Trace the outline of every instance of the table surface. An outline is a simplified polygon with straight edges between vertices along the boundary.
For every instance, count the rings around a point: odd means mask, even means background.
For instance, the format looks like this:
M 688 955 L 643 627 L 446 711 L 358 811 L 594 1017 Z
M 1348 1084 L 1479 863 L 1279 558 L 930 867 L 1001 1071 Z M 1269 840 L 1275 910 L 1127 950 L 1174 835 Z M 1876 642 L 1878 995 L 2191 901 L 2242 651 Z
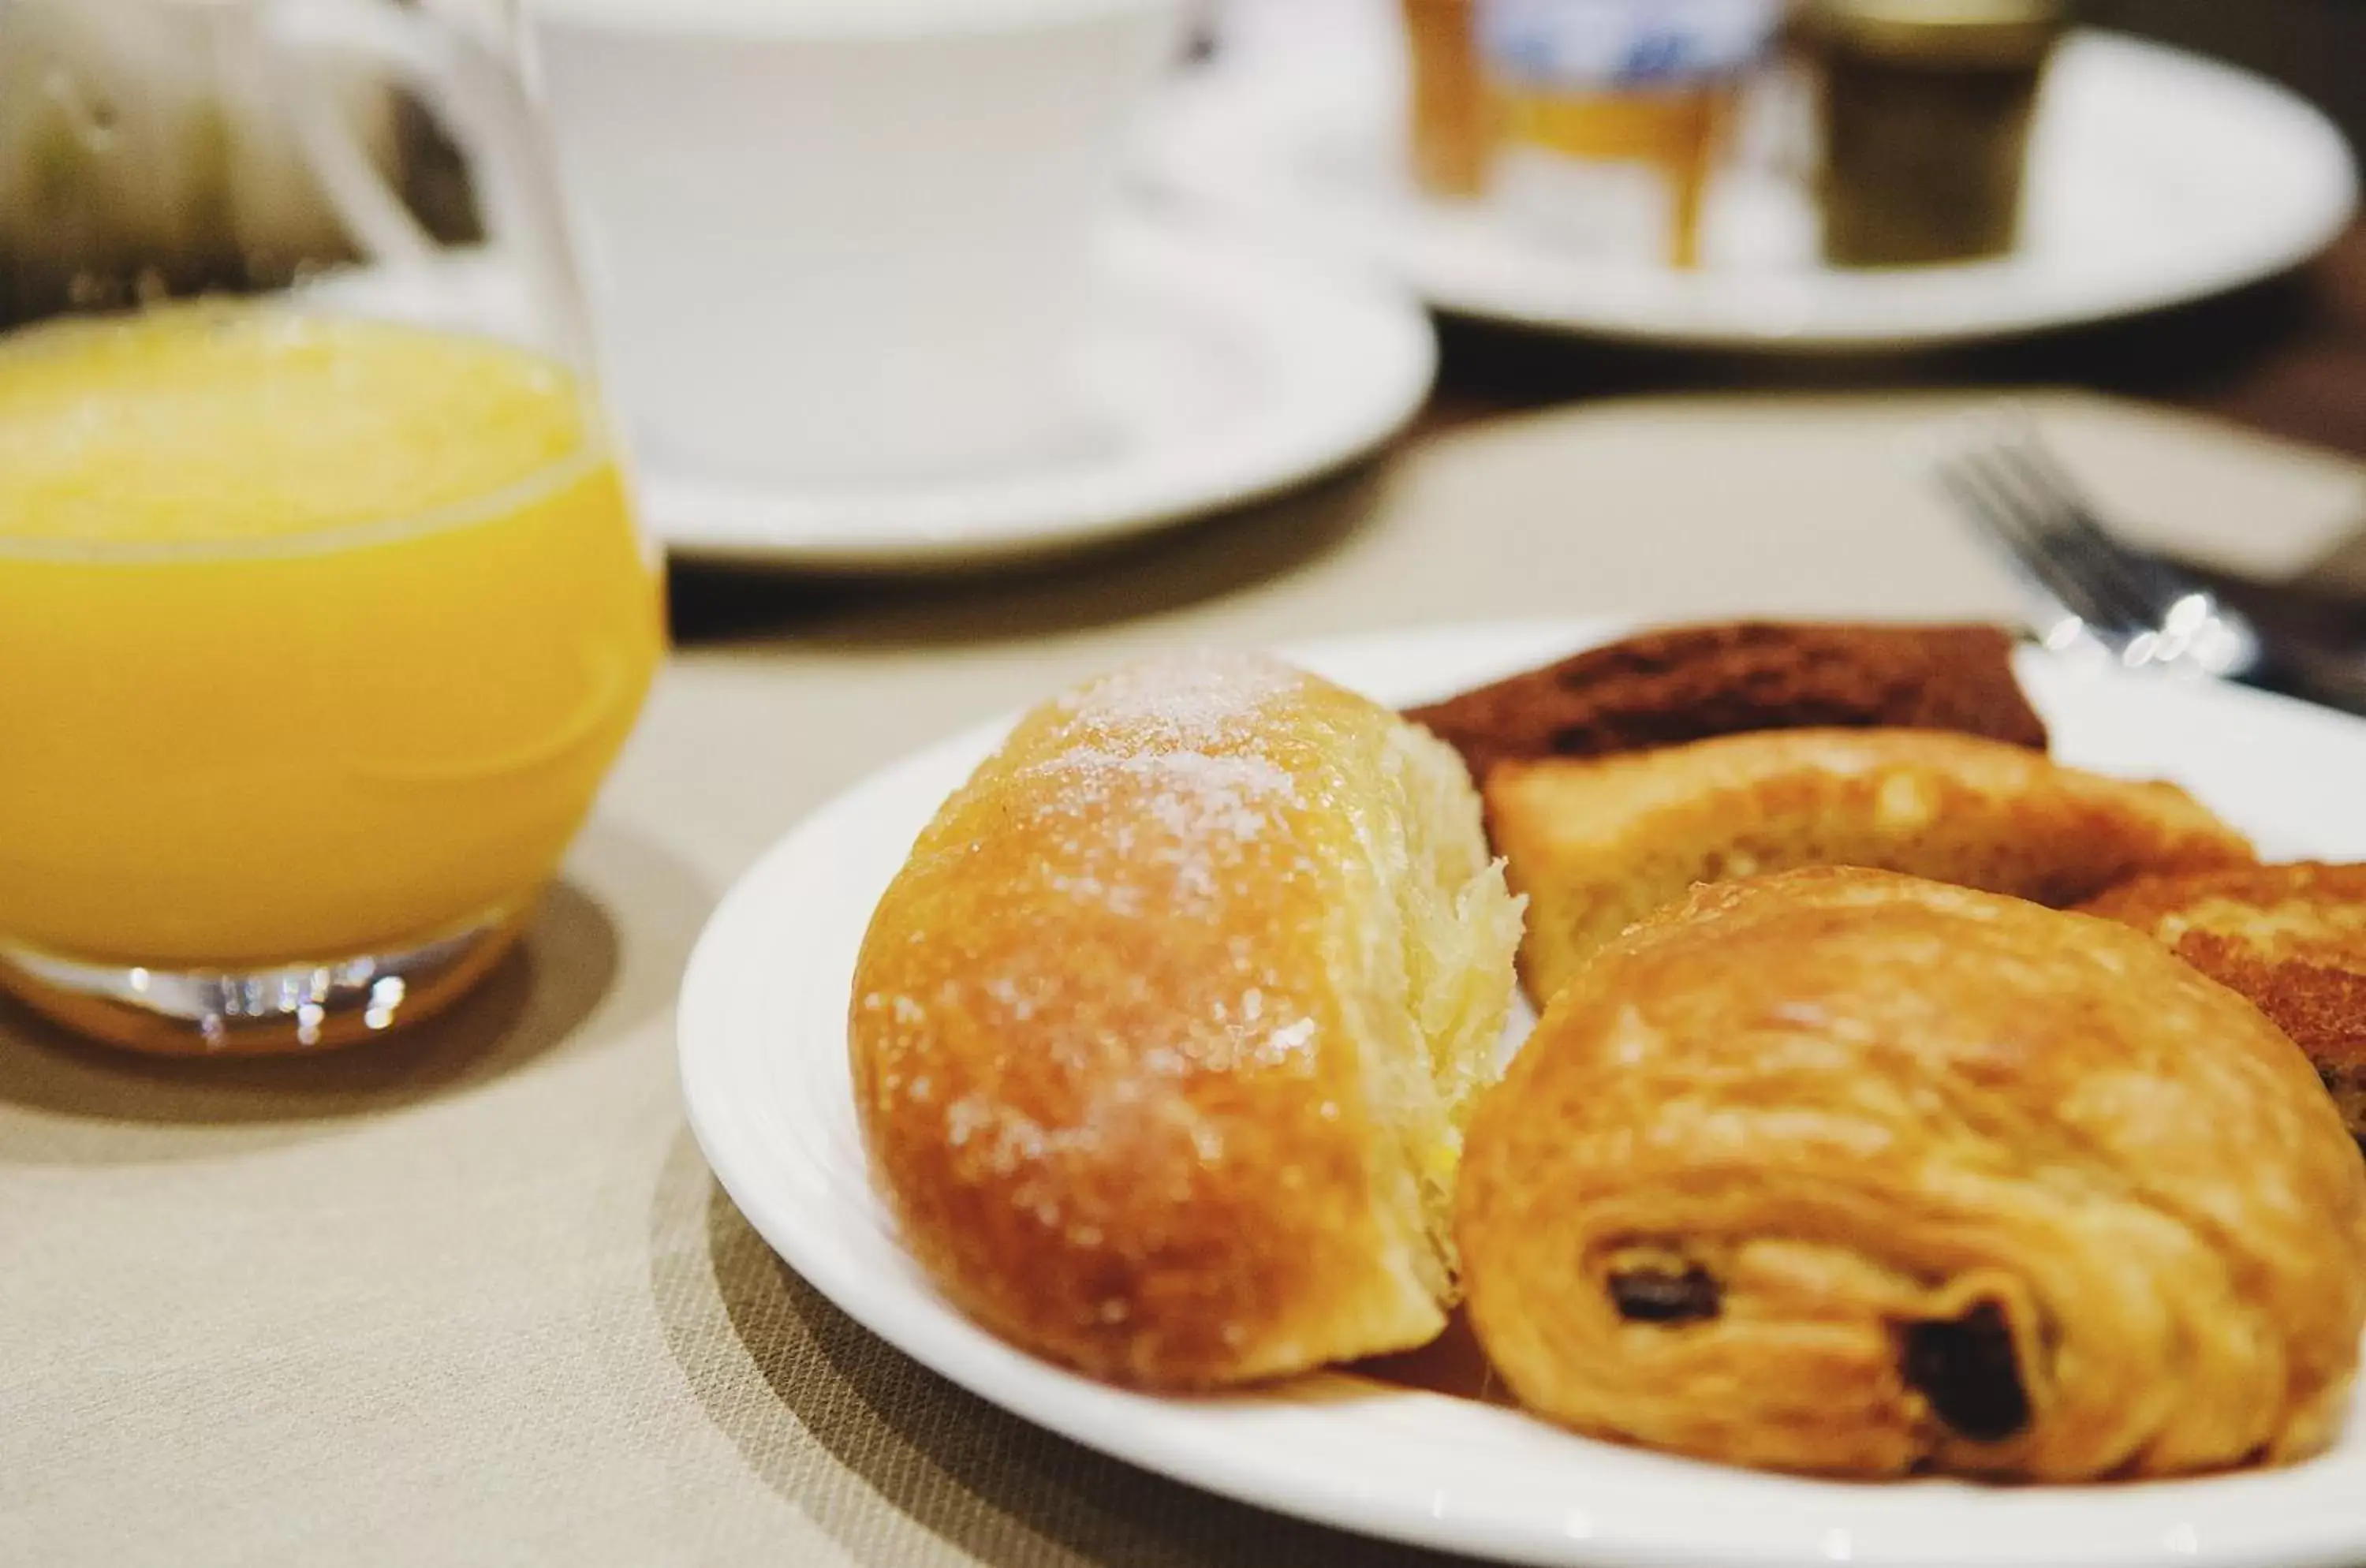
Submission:
M 670 1013 L 678 974 L 706 912 L 752 855 L 821 800 L 905 750 L 1129 655 L 1192 640 L 1261 641 L 1433 620 L 1596 613 L 2005 615 L 2007 587 L 1936 509 L 1899 455 L 1907 434 L 1954 399 L 1762 397 L 1619 400 L 1439 428 L 1386 461 L 1288 501 L 1056 572 L 891 592 L 734 577 L 690 581 L 697 622 L 524 952 L 452 1019 L 353 1055 L 272 1064 L 150 1064 L 115 1057 L 0 1012 L 0 1562 L 845 1564 L 1400 1564 L 1431 1561 L 1217 1503 L 1035 1432 L 889 1352 L 776 1262 L 708 1178 L 678 1109 Z M 2043 405 L 2069 457 L 2160 539 L 2245 571 L 2279 573 L 2318 558 L 2366 511 L 2366 468 L 2193 417 L 2079 395 Z
M 2170 318 L 1910 365 L 1788 367 L 1641 355 L 1451 328 L 1443 389 L 1419 431 L 1389 457 L 1280 502 L 1047 570 L 906 586 L 687 571 L 674 587 L 682 649 L 524 949 L 451 1019 L 369 1051 L 277 1064 L 143 1064 L 82 1046 L 9 1010 L 0 1021 L 0 1562 L 843 1564 L 1443 1564 L 1204 1497 L 1034 1431 L 887 1350 L 777 1263 L 713 1183 L 682 1120 L 670 1014 L 683 958 L 717 897 L 757 852 L 831 793 L 945 730 L 1140 652 L 1195 641 L 1252 642 L 1438 620 L 1566 614 L 2010 615 L 2009 586 L 1941 514 L 1900 454 L 1906 434 L 1981 386 L 2049 386 L 2040 406 L 2067 455 L 2134 530 L 2227 573 L 2366 588 L 2366 229 L 2306 274 Z

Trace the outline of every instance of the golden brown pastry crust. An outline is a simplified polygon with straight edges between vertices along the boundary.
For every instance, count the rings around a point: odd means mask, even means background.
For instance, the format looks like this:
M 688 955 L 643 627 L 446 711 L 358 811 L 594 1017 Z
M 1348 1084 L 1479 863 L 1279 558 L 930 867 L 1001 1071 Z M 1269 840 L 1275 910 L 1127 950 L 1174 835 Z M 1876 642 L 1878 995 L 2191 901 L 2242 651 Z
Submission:
M 915 1256 L 959 1306 L 1013 1342 L 1107 1379 L 1167 1387 L 1229 1383 L 1420 1344 L 1439 1332 L 1452 1292 L 1447 1220 L 1462 1115 L 1493 1069 L 1519 917 L 1485 848 L 1474 792 L 1450 750 L 1372 703 L 1269 660 L 1211 655 L 1143 666 L 1089 684 L 1031 713 L 929 826 L 875 912 L 858 962 L 849 1025 L 856 1098 L 874 1174 Z
M 2137 878 L 2107 891 L 2081 908 L 2148 932 L 2202 972 L 2243 995 L 2295 1041 L 2313 1062 L 2354 1135 L 2366 1144 L 2366 865 L 2303 863 Z
M 1484 791 L 1490 834 L 1530 906 L 1521 964 L 1530 995 L 1546 1000 L 1619 931 L 1697 883 L 1816 864 L 1852 864 L 1902 872 L 2060 906 L 2076 903 L 2135 873 L 2249 863 L 2250 845 L 2183 791 L 2168 784 L 2129 782 L 2065 768 L 2023 747 L 1933 730 L 1797 730 L 1736 735 L 1617 757 L 1503 763 L 1489 775 Z
M 1492 1359 L 1524 1403 L 1577 1428 L 1742 1464 L 1875 1478 L 1921 1468 L 2056 1482 L 2174 1473 L 2315 1452 L 2338 1427 L 2366 1320 L 2366 1171 L 2302 1055 L 2251 1007 L 2124 927 L 1877 871 L 1817 869 L 1709 886 L 1623 936 L 1560 996 L 1472 1124 L 1458 1213 L 1472 1321 Z

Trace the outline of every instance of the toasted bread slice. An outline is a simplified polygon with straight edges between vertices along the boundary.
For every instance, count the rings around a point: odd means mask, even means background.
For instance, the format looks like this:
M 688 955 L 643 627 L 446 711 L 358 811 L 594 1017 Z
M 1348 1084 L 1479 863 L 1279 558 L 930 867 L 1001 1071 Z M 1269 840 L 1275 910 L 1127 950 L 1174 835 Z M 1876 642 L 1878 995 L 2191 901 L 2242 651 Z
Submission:
M 1477 779 L 1505 761 L 1614 754 L 1748 731 L 1801 728 L 1906 728 L 1973 734 L 2044 750 L 2047 731 L 2018 684 L 2011 664 L 2011 638 L 2000 628 L 1984 625 L 1818 624 L 1751 621 L 1660 628 L 1622 639 L 1408 713 L 1459 750 Z
M 2307 863 L 2143 877 L 2114 887 L 2083 906 L 2084 911 L 2112 919 L 2147 931 L 2210 977 L 2244 996 L 2296 1042 L 2311 1058 L 2353 1134 L 2366 1145 L 2366 865 Z
M 1694 885 L 1822 863 L 1898 871 L 2063 908 L 2138 874 L 2248 864 L 2254 857 L 2246 840 L 2174 784 L 2123 781 L 2064 768 L 2021 746 L 1935 731 L 1876 729 L 1762 731 L 1609 758 L 1501 763 L 1484 790 L 1491 836 L 1529 906 L 1521 967 L 1530 995 L 1544 1002 L 1630 923 L 1683 896 Z

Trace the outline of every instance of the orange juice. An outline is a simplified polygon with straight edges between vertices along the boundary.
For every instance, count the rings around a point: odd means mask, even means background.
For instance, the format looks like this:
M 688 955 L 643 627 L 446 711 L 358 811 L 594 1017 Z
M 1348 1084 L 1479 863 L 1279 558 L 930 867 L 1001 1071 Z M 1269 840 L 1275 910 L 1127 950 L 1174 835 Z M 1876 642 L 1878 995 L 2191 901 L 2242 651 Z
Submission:
M 0 944 L 89 963 L 226 968 L 386 952 L 518 909 L 551 874 L 638 710 L 662 644 L 658 577 L 633 534 L 620 477 L 580 384 L 559 364 L 485 339 L 248 305 L 190 307 L 39 328 L 0 340 Z
M 1529 148 L 1593 168 L 1628 167 L 1644 174 L 1643 189 L 1658 186 L 1658 200 L 1645 199 L 1652 213 L 1638 222 L 1653 231 L 1652 251 L 1673 266 L 1688 268 L 1697 265 L 1702 207 L 1713 160 L 1716 130 L 1726 111 L 1725 91 L 1685 90 L 1608 93 L 1561 93 L 1511 85 L 1502 89 L 1498 110 L 1506 142 L 1516 148 Z M 1598 178 L 1585 195 L 1603 189 Z
M 1417 185 L 1429 195 L 1446 197 L 1475 197 L 1484 193 L 1490 152 L 1491 127 L 1474 39 L 1473 0 L 1400 0 L 1408 54 L 1412 167 Z
M 1492 186 L 1499 203 L 1524 225 L 1605 259 L 1657 266 L 1692 267 L 1699 263 L 1704 201 L 1716 160 L 1718 135 L 1743 76 L 1764 52 L 1783 13 L 1782 0 L 1480 0 L 1480 52 L 1500 137 Z

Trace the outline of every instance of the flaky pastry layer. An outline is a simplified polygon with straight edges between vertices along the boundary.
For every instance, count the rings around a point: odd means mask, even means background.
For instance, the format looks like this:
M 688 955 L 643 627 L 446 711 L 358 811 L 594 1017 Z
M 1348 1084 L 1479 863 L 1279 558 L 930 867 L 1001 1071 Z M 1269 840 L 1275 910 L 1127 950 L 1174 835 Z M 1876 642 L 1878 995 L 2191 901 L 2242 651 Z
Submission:
M 1924 1469 L 2054 1482 L 2179 1473 L 2316 1452 L 2339 1427 L 2366 1320 L 2366 1169 L 2304 1056 L 2249 1005 L 2125 927 L 1879 871 L 1818 869 L 1707 886 L 1618 939 L 1560 995 L 1472 1125 L 1458 1213 L 1473 1324 L 1491 1359 L 1523 1403 L 1572 1427 L 1734 1463 L 1870 1478 Z

